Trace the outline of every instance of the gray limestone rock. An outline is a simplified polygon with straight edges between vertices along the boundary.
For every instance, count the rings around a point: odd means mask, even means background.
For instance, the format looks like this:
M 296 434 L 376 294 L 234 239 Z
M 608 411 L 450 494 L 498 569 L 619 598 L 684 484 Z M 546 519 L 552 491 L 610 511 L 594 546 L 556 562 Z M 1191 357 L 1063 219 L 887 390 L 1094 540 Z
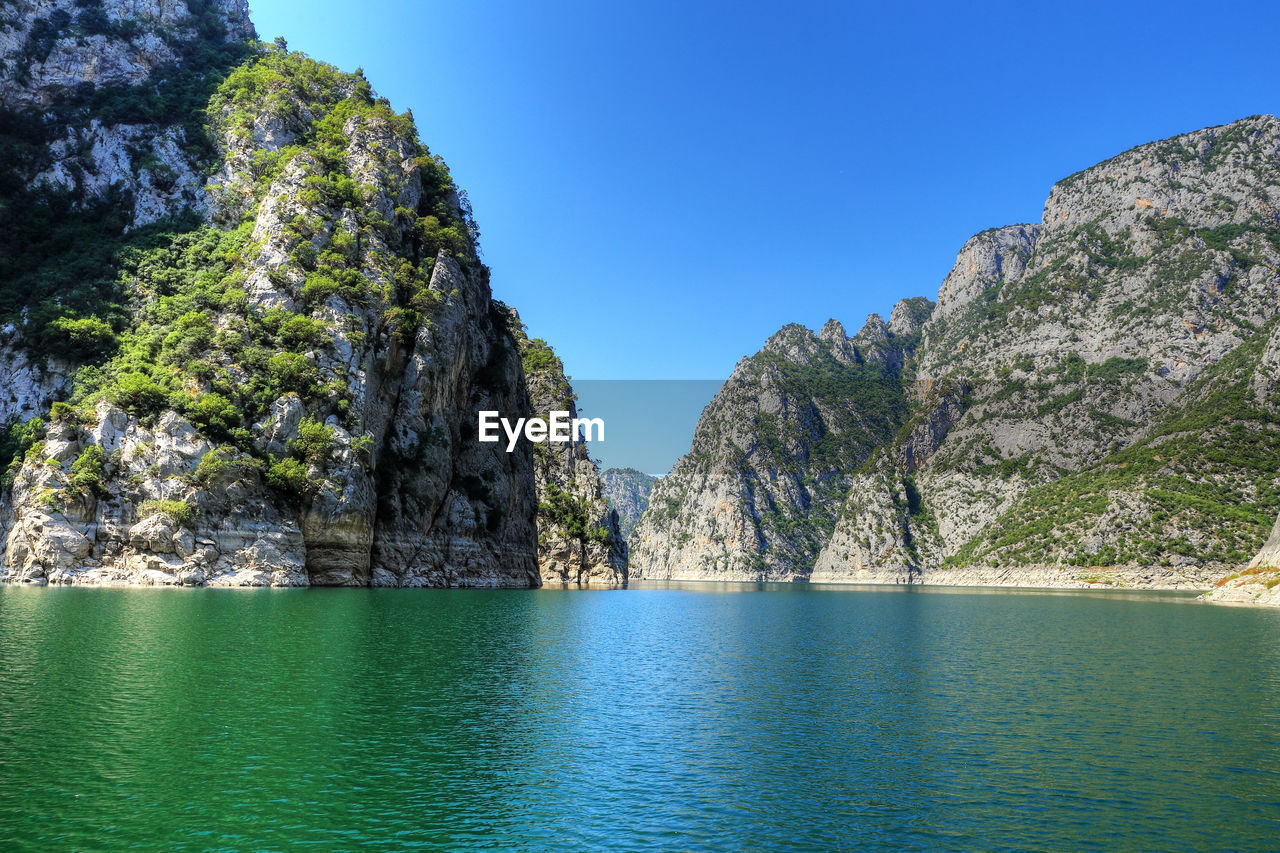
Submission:
M 605 496 L 610 506 L 619 513 L 619 532 L 624 538 L 629 537 L 636 523 L 648 505 L 651 493 L 659 478 L 631 468 L 607 469 L 601 473 Z
M 333 74 L 332 90 L 283 90 L 245 133 L 234 106 L 223 104 L 207 116 L 171 115 L 163 125 L 113 123 L 95 116 L 56 135 L 28 182 L 68 190 L 87 202 L 119 190 L 133 198 L 131 228 L 181 212 L 250 229 L 239 280 L 222 285 L 245 295 L 209 312 L 215 334 L 239 334 L 249 316 L 261 319 L 277 308 L 307 316 L 324 334 L 302 355 L 311 397 L 286 392 L 233 447 L 225 433 L 198 425 L 175 409 L 146 414 L 103 400 L 49 426 L 16 467 L 0 502 L 0 578 L 68 583 L 133 583 L 232 586 L 247 585 L 538 586 L 533 459 L 528 446 L 511 453 L 475 438 L 478 410 L 529 411 L 521 362 L 505 309 L 493 301 L 486 268 L 475 259 L 471 234 L 459 234 L 452 248 L 403 249 L 418 239 L 417 207 L 448 175 L 417 141 L 411 124 L 380 113 L 349 116 L 322 164 L 314 153 L 299 154 L 275 173 L 263 171 L 263 159 L 311 133 L 324 112 L 346 97 L 363 97 L 357 77 Z M 86 37 L 82 5 L 72 0 L 20 0 L 5 9 L 18 24 L 0 31 L 0 54 L 7 64 L 2 103 L 10 109 L 39 108 L 81 97 L 88 87 L 149 84 L 156 70 L 187 62 L 202 49 L 233 45 L 253 36 L 243 0 L 200 3 L 197 20 L 184 0 L 103 0 L 104 32 Z M 20 324 L 0 334 L 1 415 L 20 421 L 47 414 L 51 403 L 69 396 L 68 367 L 56 360 L 29 362 Z M 338 238 L 360 286 L 315 303 L 302 295 L 311 266 L 296 251 L 302 221 L 318 251 Z M 205 352 L 208 369 L 185 377 L 183 391 L 195 399 L 214 392 L 214 378 L 245 388 L 256 378 L 231 347 Z M 304 457 L 306 483 L 289 494 L 270 478 L 275 460 L 300 456 L 294 444 L 303 423 L 323 424 L 328 448 Z M 316 179 L 332 174 L 346 175 L 359 190 L 355 205 L 310 190 Z M 183 125 L 207 121 L 218 150 L 210 161 L 190 148 Z M 408 254 L 421 291 L 412 313 L 396 300 Z M 452 191 L 434 214 L 465 223 L 462 200 Z M 45 32 L 47 52 L 27 50 L 32 30 Z M 130 294 L 135 313 L 155 294 Z
M 1212 504 L 1278 511 L 1275 475 L 1249 460 L 1275 451 L 1270 420 L 1239 406 L 1234 389 L 1242 387 L 1259 411 L 1280 412 L 1274 379 L 1280 351 L 1274 333 L 1280 290 L 1280 121 L 1262 115 L 1139 147 L 1055 184 L 1040 223 L 991 229 L 966 241 L 936 300 L 903 300 L 884 323 L 874 316 L 851 340 L 833 319 L 816 336 L 797 326 L 783 327 L 754 358 L 743 361 L 704 414 L 691 450 L 658 486 L 633 535 L 633 576 L 648 578 L 872 582 L 1196 586 L 1258 550 L 1266 529 L 1236 513 L 1212 511 Z M 903 397 L 858 395 L 832 374 L 795 382 L 824 357 L 843 368 L 856 364 L 891 369 Z M 840 410 L 892 426 L 859 443 L 826 427 Z M 805 398 L 822 384 L 839 389 L 814 418 Z M 831 446 L 859 452 L 825 456 Z
M 539 500 L 538 523 L 538 560 L 543 584 L 553 586 L 620 588 L 627 586 L 629 570 L 627 541 L 620 527 L 619 514 L 606 500 L 605 485 L 596 462 L 589 457 L 588 444 L 573 436 L 567 441 L 548 441 L 532 445 L 535 484 Z M 560 360 L 544 340 L 527 338 L 517 313 L 511 311 L 511 325 L 517 332 L 529 393 L 529 415 L 545 418 L 553 411 L 569 412 L 568 418 L 578 418 L 576 397 Z

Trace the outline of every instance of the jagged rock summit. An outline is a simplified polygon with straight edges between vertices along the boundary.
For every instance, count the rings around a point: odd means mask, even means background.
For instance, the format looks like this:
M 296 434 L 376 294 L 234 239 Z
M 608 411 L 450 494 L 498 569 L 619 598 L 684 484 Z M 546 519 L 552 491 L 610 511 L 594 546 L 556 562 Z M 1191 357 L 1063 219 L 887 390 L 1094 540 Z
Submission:
M 873 315 L 859 333 L 850 339 L 841 324 L 832 320 L 817 334 L 799 325 L 788 325 L 771 337 L 759 353 L 741 362 L 699 419 L 691 449 L 653 489 L 647 509 L 632 533 L 632 576 L 645 579 L 803 580 L 833 526 L 842 499 L 852 485 L 853 473 L 874 449 L 889 439 L 907 416 L 901 372 L 919 336 L 892 334 L 880 317 Z M 933 308 L 927 300 L 901 309 L 899 316 Z

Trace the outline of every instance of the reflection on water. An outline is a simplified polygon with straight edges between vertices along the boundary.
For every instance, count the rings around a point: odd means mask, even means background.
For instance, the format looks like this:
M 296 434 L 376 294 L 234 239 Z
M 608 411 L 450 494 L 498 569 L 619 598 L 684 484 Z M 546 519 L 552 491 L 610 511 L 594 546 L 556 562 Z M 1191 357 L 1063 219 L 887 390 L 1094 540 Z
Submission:
M 17 850 L 258 850 L 310 843 L 322 849 L 505 848 L 1015 848 L 1274 848 L 1280 828 L 1280 613 L 1199 605 L 1179 594 L 1036 594 L 966 590 L 827 589 L 746 585 L 670 585 L 619 592 L 351 590 L 261 591 L 0 588 L 0 846 Z

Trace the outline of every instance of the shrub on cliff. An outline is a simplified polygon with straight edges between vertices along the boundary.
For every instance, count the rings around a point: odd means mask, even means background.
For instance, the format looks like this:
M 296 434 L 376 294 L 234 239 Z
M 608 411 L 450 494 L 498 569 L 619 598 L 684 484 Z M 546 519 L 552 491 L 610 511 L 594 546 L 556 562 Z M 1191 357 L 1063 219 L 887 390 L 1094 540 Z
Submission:
M 47 328 L 47 338 L 51 348 L 68 358 L 75 359 L 87 359 L 107 353 L 116 346 L 116 337 L 110 324 L 99 317 L 93 316 L 83 317 L 65 316 L 52 321 Z
M 288 457 L 281 459 L 273 459 L 267 469 L 266 478 L 268 485 L 292 499 L 299 500 L 313 489 L 313 485 L 308 477 L 306 465 L 295 458 Z
M 297 437 L 290 444 L 290 449 L 305 460 L 313 464 L 319 464 L 327 460 L 335 445 L 335 431 L 333 427 L 324 424 L 312 418 L 303 418 L 298 428 Z
M 139 417 L 155 415 L 162 411 L 168 401 L 168 390 L 159 384 L 147 374 L 139 371 L 135 371 L 119 376 L 109 394 L 114 402 L 126 411 Z
M 106 493 L 105 483 L 104 452 L 102 446 L 94 444 L 86 447 L 77 459 L 72 462 L 69 472 L 69 482 L 71 486 L 84 494 L 102 495 Z
M 179 526 L 192 527 L 197 514 L 197 508 L 186 501 L 174 500 L 147 500 L 140 505 L 139 514 L 144 519 L 158 514 L 166 516 L 171 521 Z

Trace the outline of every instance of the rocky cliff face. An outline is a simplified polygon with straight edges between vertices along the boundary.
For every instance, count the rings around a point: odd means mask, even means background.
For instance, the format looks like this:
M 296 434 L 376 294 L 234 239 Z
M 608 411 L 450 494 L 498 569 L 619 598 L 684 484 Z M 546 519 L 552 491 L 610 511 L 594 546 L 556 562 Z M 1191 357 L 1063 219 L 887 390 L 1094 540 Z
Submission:
M 967 410 L 917 478 L 934 524 L 929 561 L 956 568 L 1056 565 L 1145 568 L 1167 566 L 1198 578 L 1247 558 L 1263 537 L 1276 500 L 1272 477 L 1243 458 L 1274 455 L 1273 405 L 1248 394 L 1276 309 L 1277 214 L 1272 201 L 1280 181 L 1277 121 L 1263 116 L 1141 147 L 1058 183 L 1051 194 L 1029 259 L 964 308 L 961 321 L 926 327 L 921 372 L 937 380 L 969 383 Z
M 900 375 L 905 406 L 847 400 L 868 420 L 893 415 L 894 428 L 857 459 L 841 460 L 833 477 L 846 486 L 838 512 L 813 562 L 788 554 L 791 573 L 691 568 L 715 565 L 723 549 L 693 536 L 646 556 L 656 571 L 689 577 L 797 578 L 828 581 L 999 582 L 1035 577 L 1063 583 L 1137 583 L 1168 586 L 1199 585 L 1256 552 L 1280 506 L 1280 423 L 1273 393 L 1274 319 L 1280 287 L 1280 122 L 1266 115 L 1140 147 L 1060 182 L 1052 189 L 1041 224 L 1004 227 L 975 236 L 963 247 Z M 715 461 L 705 475 L 688 476 L 690 462 L 681 461 L 668 488 L 675 501 L 654 501 L 637 530 L 650 531 L 664 511 L 677 531 L 714 511 L 680 495 L 685 488 L 701 495 L 736 469 L 727 461 Z M 740 519 L 743 530 L 755 529 L 767 516 L 746 490 L 719 489 L 717 511 Z M 764 435 L 747 412 L 737 414 L 739 447 L 759 445 Z M 801 510 L 812 504 L 798 493 L 777 495 L 774 505 Z M 757 381 L 738 396 L 769 395 L 768 383 Z M 774 552 L 775 544 L 757 539 L 741 551 Z M 650 571 L 637 547 L 635 572 Z M 792 455 L 802 457 L 814 443 L 804 439 Z
M 6 152 L 24 187 L 68 192 L 80 205 L 113 197 L 122 200 L 129 224 L 136 227 L 208 205 L 202 168 L 201 118 L 196 113 L 206 85 L 246 55 L 254 32 L 244 0 L 15 0 L 0 10 L 0 109 L 4 112 L 3 131 L 24 144 Z
M 88 284 L 57 279 L 69 256 L 32 237 L 0 279 L 9 325 L 0 364 L 16 381 L 7 405 L 6 456 L 14 455 L 0 509 L 5 579 L 18 580 L 252 585 L 537 586 L 533 454 L 476 441 L 477 413 L 488 408 L 518 418 L 530 408 L 509 314 L 491 299 L 487 269 L 477 260 L 470 211 L 441 161 L 418 142 L 411 116 L 395 114 L 365 80 L 284 50 L 244 42 L 251 31 L 242 2 L 67 2 L 7 5 L 4 143 L 13 152 L 3 184 L 6 217 L 21 202 L 28 216 L 81 232 Z M 42 291 L 22 266 L 41 271 Z
M 0 105 L 51 107 L 67 94 L 88 85 L 96 88 L 133 86 L 150 81 L 159 69 L 180 63 L 209 42 L 245 42 L 255 37 L 245 0 L 60 0 L 11 0 L 4 5 L 0 34 L 0 55 L 3 59 L 6 85 L 0 96 Z
M 628 580 L 628 548 L 619 526 L 619 516 L 605 498 L 604 485 L 597 464 L 589 458 L 587 444 L 574 435 L 569 441 L 550 441 L 533 445 L 534 478 L 538 502 L 538 562 L 543 584 L 585 587 L 624 588 Z M 564 372 L 562 362 L 544 340 L 525 336 L 517 318 L 513 316 L 529 392 L 531 414 L 545 419 L 551 411 L 568 411 L 570 418 L 577 418 L 576 396 Z
M 623 538 L 629 537 L 635 525 L 648 505 L 651 493 L 659 478 L 644 473 L 633 468 L 607 469 L 600 474 L 603 485 L 604 495 L 610 506 L 619 514 L 619 530 Z
M 654 487 L 649 507 L 632 534 L 633 576 L 649 579 L 793 580 L 805 578 L 831 529 L 858 466 L 896 431 L 907 414 L 901 372 L 918 336 L 919 321 L 933 305 L 920 301 L 895 308 L 896 331 L 874 314 L 852 339 L 834 319 L 817 334 L 795 324 L 779 331 L 758 354 L 742 361 L 700 417 L 690 452 Z

